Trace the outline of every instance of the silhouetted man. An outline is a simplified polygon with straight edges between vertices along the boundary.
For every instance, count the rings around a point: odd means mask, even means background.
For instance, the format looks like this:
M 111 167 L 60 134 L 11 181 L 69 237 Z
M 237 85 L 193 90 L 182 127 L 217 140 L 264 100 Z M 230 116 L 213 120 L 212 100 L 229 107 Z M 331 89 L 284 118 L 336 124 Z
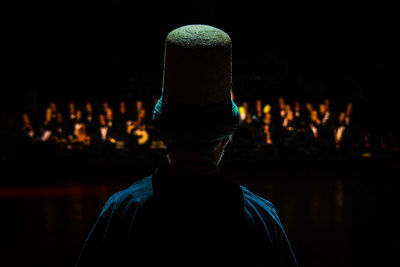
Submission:
M 213 27 L 202 25 L 189 25 L 177 29 L 167 34 L 162 95 L 154 109 L 153 117 L 155 126 L 166 143 L 168 164 L 160 166 L 154 174 L 113 195 L 105 205 L 83 248 L 77 266 L 296 266 L 296 261 L 273 204 L 248 190 L 223 178 L 218 170 L 218 165 L 222 157 L 224 148 L 228 143 L 239 122 L 239 110 L 230 97 L 231 85 L 231 39 L 226 33 Z

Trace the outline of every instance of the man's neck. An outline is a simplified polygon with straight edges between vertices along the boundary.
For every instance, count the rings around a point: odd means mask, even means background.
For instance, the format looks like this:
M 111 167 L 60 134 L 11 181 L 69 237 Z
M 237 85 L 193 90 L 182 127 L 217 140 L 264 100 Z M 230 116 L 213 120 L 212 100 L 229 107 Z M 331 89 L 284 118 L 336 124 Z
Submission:
M 205 153 L 201 153 L 185 150 L 178 149 L 174 149 L 167 154 L 167 158 L 171 167 L 174 169 L 189 169 L 195 171 L 218 172 L 218 165 L 213 158 L 209 155 Z

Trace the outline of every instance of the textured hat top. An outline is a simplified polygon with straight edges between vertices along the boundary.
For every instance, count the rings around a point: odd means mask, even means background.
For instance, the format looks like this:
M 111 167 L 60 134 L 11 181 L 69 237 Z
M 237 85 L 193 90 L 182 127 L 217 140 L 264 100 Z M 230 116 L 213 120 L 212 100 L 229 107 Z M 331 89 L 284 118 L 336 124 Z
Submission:
M 204 47 L 215 47 L 228 46 L 231 44 L 231 40 L 228 34 L 214 27 L 206 25 L 188 25 L 176 29 L 170 32 L 167 37 L 167 43 L 174 44 L 183 47 L 193 48 Z
M 166 38 L 164 70 L 163 86 L 164 96 L 174 101 L 188 105 L 201 106 L 218 103 L 230 97 L 231 81 L 231 40 L 228 34 L 223 31 L 211 26 L 203 25 L 188 25 L 176 29 L 170 32 Z

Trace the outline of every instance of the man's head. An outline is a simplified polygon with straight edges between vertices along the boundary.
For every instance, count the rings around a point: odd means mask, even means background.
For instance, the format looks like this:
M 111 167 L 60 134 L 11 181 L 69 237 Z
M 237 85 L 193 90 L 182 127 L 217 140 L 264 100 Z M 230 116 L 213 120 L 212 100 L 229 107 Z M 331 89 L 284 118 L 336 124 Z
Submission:
M 62 124 L 63 122 L 63 118 L 62 113 L 58 111 L 56 115 L 56 119 L 57 123 Z
M 127 113 L 126 112 L 126 103 L 123 99 L 121 102 L 120 100 L 119 109 L 121 110 L 119 110 L 121 114 Z
M 262 101 L 261 99 L 257 99 L 255 103 L 256 105 L 256 112 L 258 113 L 262 113 Z
M 168 148 L 178 148 L 193 152 L 208 153 L 217 151 L 228 143 L 230 137 L 239 123 L 239 112 L 237 107 L 231 99 L 232 78 L 231 57 L 231 40 L 228 34 L 216 28 L 205 25 L 189 25 L 175 29 L 169 33 L 166 39 L 164 63 L 163 91 L 154 109 L 153 117 L 156 128 L 163 137 Z
M 86 102 L 85 105 L 85 109 L 88 114 L 92 114 L 93 112 L 93 108 L 91 102 Z
M 28 115 L 27 113 L 23 113 L 22 116 L 22 123 L 25 125 L 30 124 L 30 120 Z
M 105 126 L 107 122 L 106 123 L 106 118 L 104 114 L 100 113 L 99 116 L 99 122 L 100 126 Z
M 141 100 L 137 100 L 136 103 L 136 111 L 139 111 L 143 109 L 143 102 Z
M 294 106 L 295 111 L 297 112 L 301 110 L 301 106 L 299 101 L 295 101 Z
M 317 110 L 312 110 L 310 115 L 310 119 L 312 123 L 313 122 L 317 123 L 319 119 L 318 118 L 318 114 Z
M 353 105 L 354 106 L 352 102 L 349 102 L 346 108 L 346 116 L 349 117 L 350 117 L 351 113 L 353 109 Z
M 73 103 L 72 101 L 68 103 L 69 111 L 70 114 L 75 113 L 75 106 L 74 101 Z
M 285 101 L 283 97 L 278 97 L 278 105 L 280 110 L 286 109 L 285 108 L 286 104 L 285 106 Z
M 324 115 L 326 112 L 327 111 L 326 106 L 325 104 L 320 104 L 319 107 L 319 111 L 321 115 Z
M 306 102 L 305 105 L 306 108 L 309 113 L 310 113 L 310 115 L 313 110 L 312 104 L 310 102 Z
M 108 121 L 112 121 L 113 119 L 113 113 L 111 108 L 107 108 L 105 112 L 106 112 L 106 120 Z
M 344 124 L 346 116 L 346 113 L 344 112 L 340 112 L 338 118 L 339 125 L 340 124 Z
M 76 121 L 79 122 L 82 120 L 82 111 L 81 110 L 77 110 L 76 113 Z
M 50 122 L 52 119 L 52 112 L 51 108 L 46 108 L 45 113 L 45 121 Z
M 108 101 L 104 101 L 102 104 L 103 112 L 107 112 L 106 111 L 109 107 L 109 102 Z
M 52 112 L 56 112 L 57 111 L 57 107 L 55 102 L 53 101 L 49 103 L 49 105 L 51 109 Z

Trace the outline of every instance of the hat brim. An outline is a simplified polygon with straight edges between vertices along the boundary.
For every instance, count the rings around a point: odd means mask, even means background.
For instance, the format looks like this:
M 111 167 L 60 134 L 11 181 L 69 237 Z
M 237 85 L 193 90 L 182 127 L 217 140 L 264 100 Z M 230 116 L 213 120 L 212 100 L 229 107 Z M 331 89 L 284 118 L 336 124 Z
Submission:
M 239 125 L 240 117 L 238 107 L 229 97 L 221 102 L 214 104 L 200 107 L 192 106 L 175 102 L 167 98 L 163 95 L 158 101 L 154 109 L 153 115 L 153 119 L 156 130 L 163 136 L 169 138 L 174 142 L 184 144 L 197 143 L 197 144 L 217 142 L 230 135 L 232 135 Z

